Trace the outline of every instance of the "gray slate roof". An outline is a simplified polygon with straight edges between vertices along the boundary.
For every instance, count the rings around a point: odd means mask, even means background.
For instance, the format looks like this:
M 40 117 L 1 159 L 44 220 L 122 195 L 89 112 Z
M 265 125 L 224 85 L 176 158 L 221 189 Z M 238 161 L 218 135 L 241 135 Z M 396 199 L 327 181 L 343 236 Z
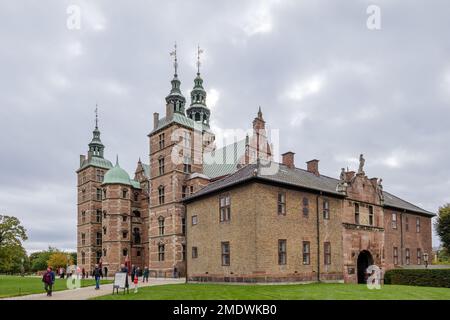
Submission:
M 219 191 L 225 188 L 240 184 L 249 181 L 253 179 L 267 182 L 276 183 L 323 192 L 332 195 L 343 197 L 344 195 L 336 191 L 339 180 L 337 179 L 322 175 L 318 176 L 305 170 L 297 168 L 291 169 L 284 165 L 273 162 L 264 164 L 262 162 L 257 164 L 249 164 L 236 171 L 236 172 L 209 184 L 189 197 L 184 200 L 188 202 L 205 195 Z M 385 206 L 402 209 L 434 217 L 434 213 L 429 212 L 395 196 L 387 192 L 384 192 L 385 200 Z M 267 168 L 267 164 L 278 165 L 278 169 L 275 173 L 270 175 L 264 174 L 264 168 Z

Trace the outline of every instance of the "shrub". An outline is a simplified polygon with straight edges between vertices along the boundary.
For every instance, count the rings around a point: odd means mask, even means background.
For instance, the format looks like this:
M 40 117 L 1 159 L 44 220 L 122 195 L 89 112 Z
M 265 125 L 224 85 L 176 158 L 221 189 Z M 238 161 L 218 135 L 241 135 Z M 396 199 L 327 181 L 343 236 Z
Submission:
M 384 284 L 409 285 L 418 286 L 439 287 L 443 287 L 450 288 L 450 269 L 393 269 L 386 272 L 384 276 Z

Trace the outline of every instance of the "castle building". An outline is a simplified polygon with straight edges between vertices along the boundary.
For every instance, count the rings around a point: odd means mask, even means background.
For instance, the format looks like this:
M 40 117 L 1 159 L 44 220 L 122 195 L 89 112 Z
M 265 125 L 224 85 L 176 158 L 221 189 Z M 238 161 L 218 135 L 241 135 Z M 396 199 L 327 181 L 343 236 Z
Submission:
M 81 154 L 78 175 L 78 207 L 77 238 L 78 266 L 90 271 L 99 262 L 113 273 L 126 263 L 142 268 L 149 267 L 151 276 L 186 276 L 189 281 L 240 282 L 321 281 L 364 282 L 369 265 L 376 265 L 383 270 L 410 265 L 425 264 L 431 251 L 431 218 L 435 215 L 383 190 L 382 179 L 367 177 L 364 169 L 365 159 L 361 154 L 358 172 L 342 169 L 339 180 L 319 173 L 319 160 L 308 160 L 305 170 L 295 166 L 294 152 L 283 153 L 281 164 L 273 160 L 273 147 L 269 142 L 261 107 L 253 121 L 253 130 L 243 138 L 221 148 L 215 149 L 215 136 L 210 127 L 211 112 L 207 104 L 199 62 L 188 108 L 180 87 L 175 49 L 174 73 L 169 94 L 166 98 L 165 116 L 160 118 L 158 113 L 153 113 L 153 128 L 149 134 L 149 164 L 138 161 L 133 178 L 120 166 L 118 157 L 114 165 L 104 157 L 104 146 L 101 140 L 97 117 L 87 156 Z

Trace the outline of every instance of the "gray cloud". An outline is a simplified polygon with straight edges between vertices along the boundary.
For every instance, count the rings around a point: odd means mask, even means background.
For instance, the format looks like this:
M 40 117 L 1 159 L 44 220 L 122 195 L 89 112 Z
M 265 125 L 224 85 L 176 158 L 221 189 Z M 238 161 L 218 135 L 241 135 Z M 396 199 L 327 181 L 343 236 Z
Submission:
M 0 119 L 0 211 L 19 216 L 29 231 L 30 240 L 25 243 L 28 250 L 44 249 L 49 244 L 68 249 L 76 246 L 76 171 L 80 153 L 85 153 L 91 137 L 95 102 L 100 105 L 100 126 L 107 157 L 112 160 L 118 152 L 123 167 L 133 173 L 137 158 L 148 159 L 148 143 L 146 135 L 151 129 L 153 112 L 164 112 L 164 97 L 168 94 L 172 69 L 168 53 L 176 39 L 179 49 L 180 76 L 184 95 L 188 98 L 195 74 L 195 49 L 198 42 L 205 50 L 202 69 L 206 90 L 216 92 L 217 102 L 211 107 L 214 128 L 248 128 L 260 104 L 270 128 L 280 129 L 280 151 L 290 149 L 296 152 L 297 166 L 312 158 L 320 159 L 320 172 L 336 177 L 341 167 L 357 165 L 352 161 L 362 152 L 366 154 L 367 174 L 384 178 L 386 189 L 431 211 L 449 201 L 450 169 L 448 165 L 450 132 L 448 124 L 450 96 L 450 42 L 446 33 L 450 26 L 447 15 L 449 4 L 444 1 L 408 1 L 377 1 L 382 13 L 382 30 L 371 31 L 366 28 L 366 8 L 372 1 L 337 2 L 333 1 L 173 1 L 169 3 L 136 1 L 131 4 L 75 0 L 71 1 L 3 1 L 0 5 L 1 72 Z M 68 30 L 66 9 L 71 4 L 81 6 L 81 30 Z

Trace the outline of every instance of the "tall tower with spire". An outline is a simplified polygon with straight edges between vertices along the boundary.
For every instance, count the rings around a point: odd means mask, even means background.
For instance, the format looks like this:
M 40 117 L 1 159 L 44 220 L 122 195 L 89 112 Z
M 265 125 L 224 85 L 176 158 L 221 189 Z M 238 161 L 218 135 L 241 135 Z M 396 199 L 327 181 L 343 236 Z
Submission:
M 78 180 L 77 187 L 78 196 L 77 205 L 77 214 L 78 218 L 77 223 L 77 265 L 86 270 L 92 270 L 95 264 L 99 262 L 102 257 L 102 186 L 104 175 L 109 169 L 113 167 L 111 162 L 104 158 L 104 149 L 105 147 L 100 139 L 100 132 L 98 124 L 98 108 L 96 105 L 95 114 L 95 126 L 92 139 L 88 146 L 89 147 L 87 155 L 80 155 L 80 168 L 76 171 Z
M 182 95 L 180 87 L 181 82 L 178 78 L 177 69 L 178 71 L 177 52 L 177 46 L 175 42 L 174 50 L 169 54 L 174 57 L 174 75 L 171 81 L 172 88 L 169 94 L 165 99 L 167 104 L 173 105 L 173 112 L 179 113 L 185 115 L 185 104 L 186 100 L 184 96 Z
M 190 106 L 187 110 L 187 116 L 197 122 L 200 122 L 205 125 L 209 127 L 210 111 L 206 104 L 206 92 L 203 87 L 203 80 L 200 74 L 200 56 L 203 51 L 198 45 L 197 56 L 197 75 L 194 81 L 194 87 L 191 93 L 191 102 Z

